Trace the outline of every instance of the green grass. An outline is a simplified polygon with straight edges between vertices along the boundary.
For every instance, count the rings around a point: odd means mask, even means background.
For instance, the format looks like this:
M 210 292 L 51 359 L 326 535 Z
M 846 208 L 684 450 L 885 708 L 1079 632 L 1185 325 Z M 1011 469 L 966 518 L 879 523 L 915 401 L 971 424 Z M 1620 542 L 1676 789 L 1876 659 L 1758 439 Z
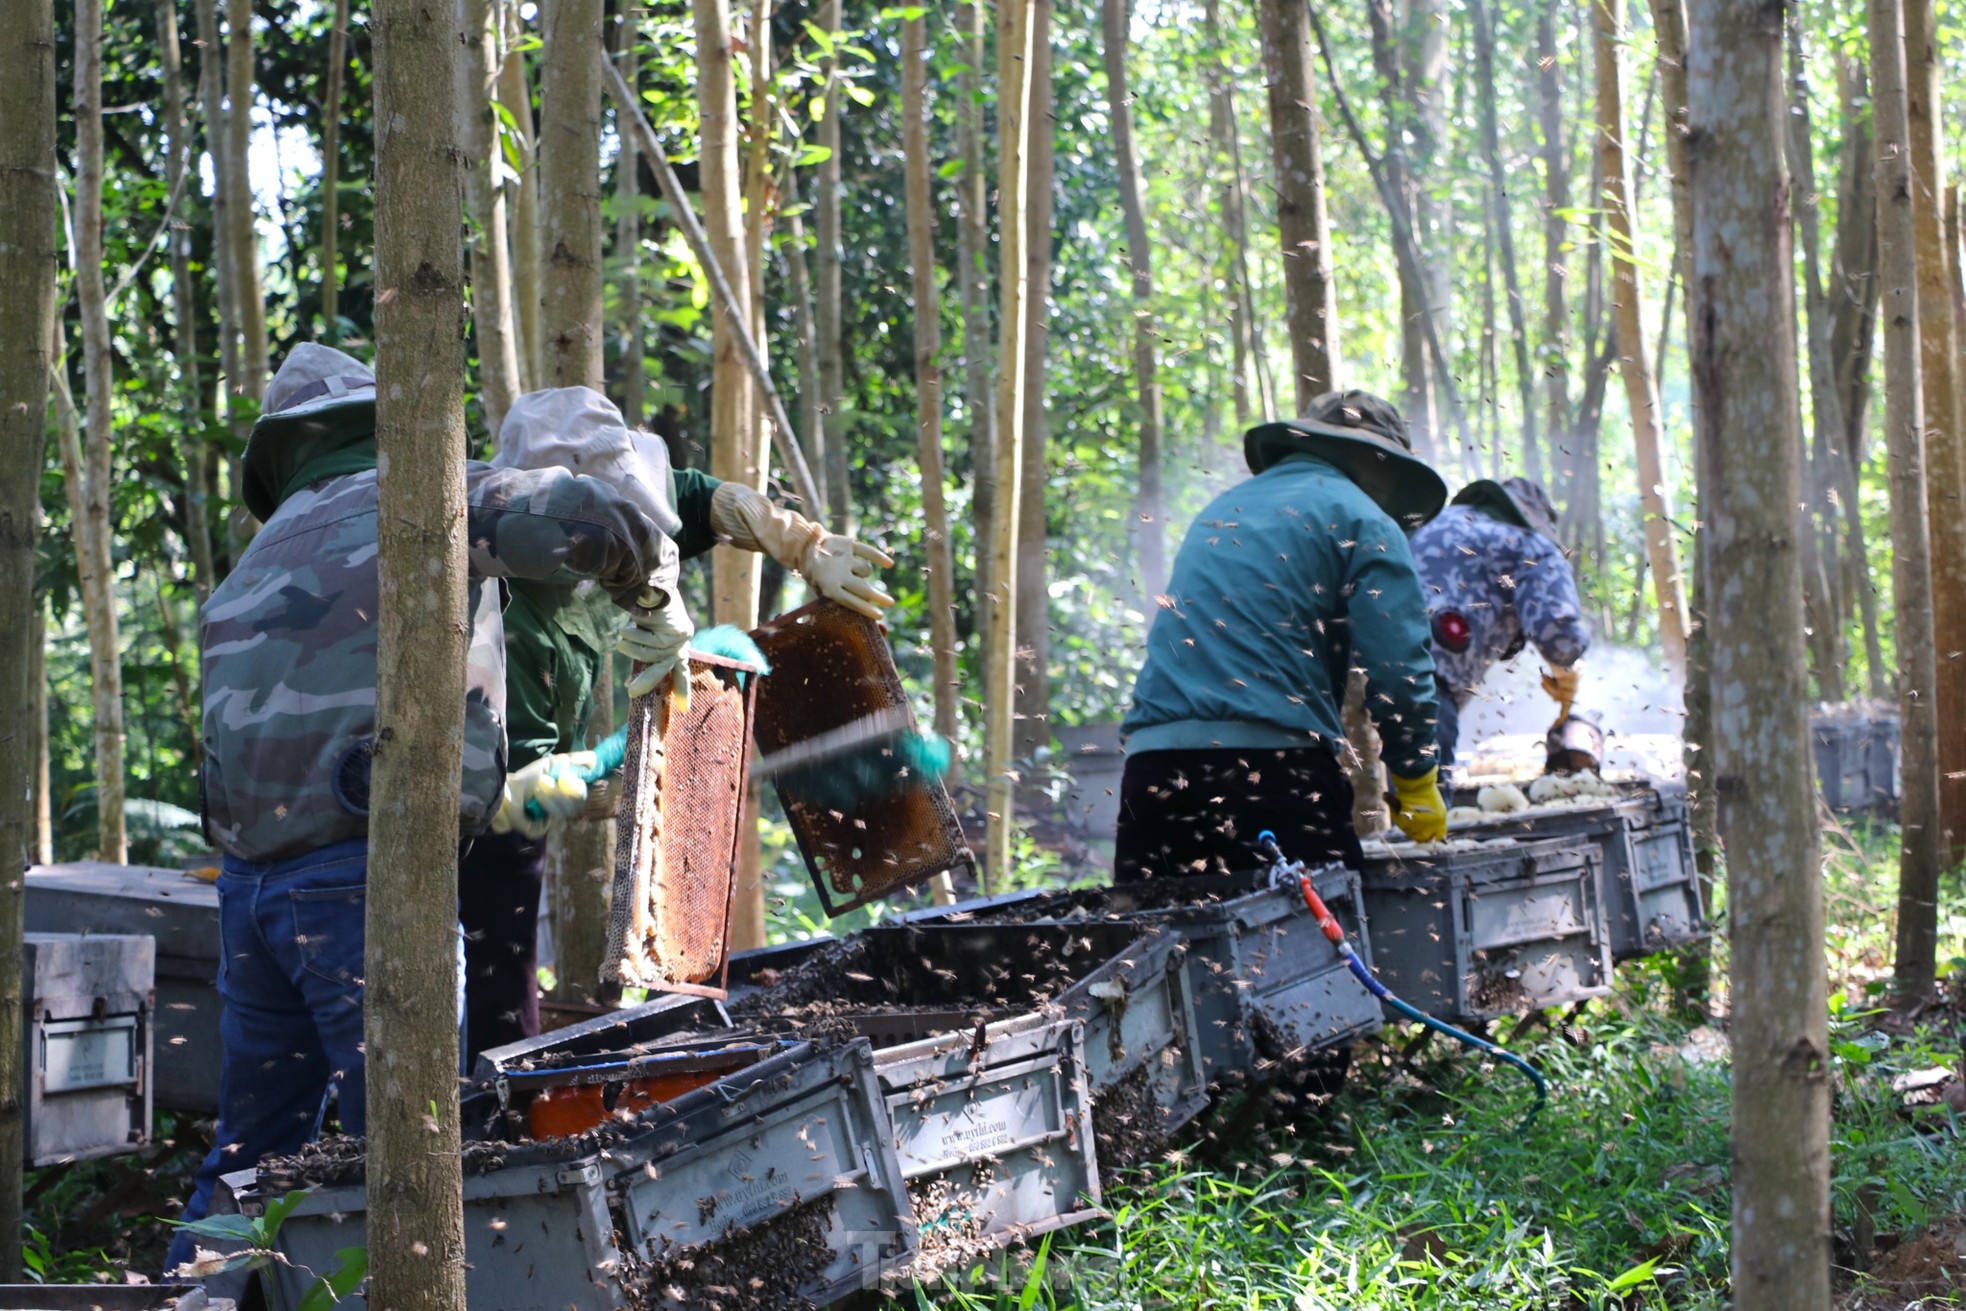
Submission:
M 1675 965 L 1665 959 L 1625 966 L 1615 995 L 1544 1025 L 1500 1026 L 1507 1045 L 1530 1056 L 1551 1081 L 1551 1103 L 1527 1129 L 1519 1126 L 1529 1098 L 1520 1078 L 1437 1040 L 1409 1060 L 1410 1032 L 1391 1032 L 1360 1048 L 1349 1089 L 1319 1115 L 1279 1111 L 1239 1142 L 1203 1141 L 1190 1153 L 1106 1182 L 1108 1221 L 1052 1235 L 1038 1250 L 920 1291 L 897 1306 L 1104 1311 L 1142 1307 L 1280 1308 L 1289 1311 L 1501 1311 L 1545 1307 L 1718 1308 L 1727 1306 L 1730 1096 L 1723 1035 L 1675 1008 Z M 1951 1012 L 1910 1029 L 1884 1025 L 1875 1004 L 1888 978 L 1896 834 L 1866 829 L 1825 836 L 1836 1095 L 1832 1150 L 1835 1251 L 1846 1287 L 1871 1234 L 1910 1236 L 1931 1221 L 1966 1212 L 1966 1165 L 1957 1122 L 1945 1116 L 1908 1117 L 1889 1085 L 1893 1075 L 1960 1059 Z M 1941 959 L 1966 955 L 1966 895 L 1954 880 L 1943 913 Z M 1726 943 L 1716 943 L 1716 970 L 1724 974 Z

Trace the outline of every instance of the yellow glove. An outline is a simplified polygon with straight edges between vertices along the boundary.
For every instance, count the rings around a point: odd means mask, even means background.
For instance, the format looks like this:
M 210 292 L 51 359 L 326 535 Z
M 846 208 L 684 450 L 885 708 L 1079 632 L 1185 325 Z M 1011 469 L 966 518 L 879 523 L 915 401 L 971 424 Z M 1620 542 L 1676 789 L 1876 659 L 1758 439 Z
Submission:
M 1447 837 L 1446 806 L 1438 784 L 1438 769 L 1434 767 L 1418 778 L 1411 779 L 1389 775 L 1397 803 L 1393 816 L 1394 824 L 1414 843 L 1431 843 L 1444 841 Z
M 592 750 L 544 756 L 508 775 L 499 807 L 493 817 L 491 831 L 502 834 L 515 830 L 532 839 L 544 836 L 553 823 L 573 819 L 584 809 L 588 788 L 580 774 L 594 767 L 597 758 Z
M 1558 725 L 1569 717 L 1581 680 L 1581 675 L 1574 666 L 1543 672 L 1541 680 L 1541 685 L 1546 694 L 1559 704 Z

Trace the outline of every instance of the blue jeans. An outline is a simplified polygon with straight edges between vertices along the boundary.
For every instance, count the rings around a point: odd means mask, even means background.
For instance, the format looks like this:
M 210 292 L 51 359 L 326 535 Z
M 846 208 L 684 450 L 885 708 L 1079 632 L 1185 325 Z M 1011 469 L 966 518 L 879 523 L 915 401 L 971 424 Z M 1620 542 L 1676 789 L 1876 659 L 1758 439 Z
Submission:
M 182 1219 L 195 1220 L 207 1214 L 220 1175 L 256 1166 L 264 1155 L 293 1153 L 318 1134 L 327 1090 L 336 1083 L 342 1126 L 351 1135 L 365 1132 L 362 983 L 367 840 L 351 840 L 283 861 L 260 865 L 225 856 L 217 885 L 221 936 L 218 987 L 224 1006 L 220 1029 L 224 1047 L 215 1147 L 200 1168 Z M 167 1256 L 166 1271 L 192 1258 L 192 1238 L 180 1230 Z

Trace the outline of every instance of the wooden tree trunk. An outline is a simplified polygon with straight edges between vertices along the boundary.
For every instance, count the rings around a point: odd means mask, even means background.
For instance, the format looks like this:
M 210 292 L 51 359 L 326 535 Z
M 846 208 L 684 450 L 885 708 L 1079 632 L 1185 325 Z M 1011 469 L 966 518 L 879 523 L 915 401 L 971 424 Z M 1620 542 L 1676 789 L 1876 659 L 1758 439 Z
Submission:
M 831 494 L 826 484 L 821 388 L 816 338 L 816 318 L 807 250 L 808 243 L 802 217 L 795 206 L 787 218 L 788 239 L 785 249 L 789 293 L 793 303 L 796 342 L 795 353 L 799 380 L 800 432 L 801 445 L 816 483 L 821 501 L 830 504 Z
M 181 405 L 185 531 L 192 559 L 196 594 L 201 605 L 217 581 L 208 511 L 210 490 L 206 472 L 201 371 L 197 341 L 198 308 L 195 283 L 191 269 L 189 233 L 173 232 L 167 236 L 171 273 L 174 322 L 173 352 L 178 372 L 177 396 Z M 163 121 L 166 138 L 166 187 L 169 195 L 182 196 L 186 170 L 192 161 L 191 144 L 185 116 L 180 44 L 175 0 L 159 0 L 156 9 L 159 53 L 163 85 Z
M 1229 312 L 1229 329 L 1234 355 L 1233 395 L 1238 429 L 1248 426 L 1253 411 L 1267 419 L 1274 414 L 1273 403 L 1264 390 L 1259 326 L 1253 309 L 1247 255 L 1246 184 L 1241 163 L 1232 74 L 1221 28 L 1220 0 L 1205 0 L 1207 67 L 1210 102 L 1210 136 L 1218 167 L 1225 169 L 1219 192 L 1219 205 L 1228 251 L 1225 264 Z
M 269 344 L 266 332 L 264 298 L 261 285 L 255 211 L 248 164 L 252 129 L 250 111 L 255 97 L 253 0 L 227 0 L 226 93 L 228 104 L 224 122 L 227 167 L 221 178 L 229 191 L 226 238 L 232 247 L 232 266 L 236 277 L 235 304 L 239 334 L 239 390 L 252 400 L 254 414 L 267 385 Z
M 1687 669 L 1685 601 L 1662 457 L 1663 444 L 1657 390 L 1649 364 L 1642 321 L 1642 302 L 1633 253 L 1633 224 L 1629 207 L 1630 169 L 1624 146 L 1625 127 L 1619 47 L 1622 25 L 1620 0 L 1594 0 L 1598 86 L 1598 151 L 1603 176 L 1605 221 L 1611 238 L 1621 372 L 1632 419 L 1648 563 L 1652 576 L 1665 661 L 1672 677 L 1683 682 Z
M 953 742 L 959 735 L 960 680 L 954 601 L 954 570 L 950 520 L 946 503 L 941 403 L 942 399 L 939 269 L 935 252 L 937 217 L 933 197 L 927 117 L 928 42 L 925 17 L 919 13 L 902 21 L 903 140 L 905 161 L 905 197 L 914 308 L 914 357 L 917 398 L 917 452 L 923 499 L 928 613 L 933 664 L 934 732 Z M 930 892 L 938 905 L 953 902 L 954 892 L 947 875 L 936 878 Z
M 1402 14 L 1394 0 L 1370 0 L 1366 7 L 1374 64 L 1379 79 L 1386 120 L 1385 138 L 1388 143 L 1384 164 L 1389 190 L 1400 209 L 1400 219 L 1410 231 L 1416 228 L 1414 187 L 1408 166 L 1406 143 L 1415 137 L 1414 117 L 1403 74 Z M 1439 458 L 1440 446 L 1427 346 L 1428 272 L 1421 262 L 1398 261 L 1396 270 L 1399 294 L 1401 409 L 1413 434 L 1417 450 L 1430 458 Z
M 1869 556 L 1857 487 L 1864 442 L 1878 298 L 1875 175 L 1869 115 L 1859 107 L 1868 103 L 1867 81 L 1861 63 L 1840 56 L 1837 63 L 1840 115 L 1844 130 L 1839 156 L 1838 221 L 1826 293 L 1831 314 L 1829 354 L 1844 427 L 1839 445 L 1844 458 L 1833 467 L 1845 521 L 1847 591 L 1856 597 L 1865 644 L 1868 691 L 1875 700 L 1891 700 L 1895 694 L 1883 657 L 1876 594 L 1870 581 Z
M 1570 144 L 1564 139 L 1561 76 L 1556 35 L 1556 17 L 1561 0 L 1546 0 L 1538 21 L 1537 104 L 1545 182 L 1543 210 L 1544 301 L 1543 344 L 1537 355 L 1545 379 L 1545 428 L 1550 446 L 1552 479 L 1563 468 L 1562 449 L 1569 436 L 1570 412 L 1569 381 L 1570 319 L 1565 211 L 1570 207 Z
M 1030 0 L 1001 0 L 998 9 L 998 315 L 995 458 L 997 492 L 988 539 L 992 590 L 985 647 L 986 855 L 979 875 L 986 889 L 1007 879 L 1011 869 L 1015 790 L 1011 771 L 1014 736 L 1016 617 L 1016 550 L 1019 522 L 1027 316 L 1027 233 L 1033 23 Z
M 990 251 L 988 227 L 987 143 L 982 102 L 987 30 L 986 10 L 982 0 L 971 0 L 959 7 L 962 62 L 956 89 L 957 144 L 962 168 L 955 181 L 957 205 L 957 285 L 963 321 L 964 410 L 969 422 L 968 452 L 973 491 L 971 511 L 974 539 L 980 544 L 974 555 L 977 631 L 987 630 L 987 609 L 993 590 L 989 581 L 989 548 L 995 501 L 995 410 L 992 398 L 992 356 L 990 326 Z
M 952 740 L 957 736 L 960 681 L 957 662 L 951 534 L 945 495 L 945 473 L 942 440 L 939 291 L 935 241 L 936 222 L 927 131 L 927 41 L 925 17 L 918 14 L 903 21 L 903 127 L 906 168 L 906 199 L 914 307 L 914 349 L 917 396 L 917 444 L 925 511 L 928 605 L 934 666 L 934 726 L 937 733 Z
M 1022 441 L 1018 496 L 1014 756 L 1024 760 L 1050 744 L 1049 600 L 1046 582 L 1048 519 L 1048 353 L 1054 195 L 1055 129 L 1053 121 L 1051 26 L 1054 0 L 1029 0 L 1032 50 L 1030 65 L 1026 261 L 1027 277 Z
M 233 251 L 229 239 L 229 187 L 226 181 L 229 160 L 226 145 L 226 110 L 224 102 L 224 46 L 220 33 L 217 0 L 195 0 L 199 43 L 202 48 L 199 96 L 203 113 L 205 142 L 214 179 L 211 201 L 212 239 L 212 267 L 217 296 L 218 334 L 221 391 L 214 406 L 215 413 L 226 415 L 236 438 L 241 436 L 233 400 L 239 389 L 238 326 L 236 303 L 237 272 L 233 266 Z M 228 553 L 236 559 L 236 550 Z
M 31 859 L 34 864 L 49 864 L 54 860 L 50 738 L 48 718 L 49 701 L 45 667 L 46 607 L 37 595 L 33 608 L 30 677 L 32 749 L 28 754 L 32 762 L 33 804 Z M 5 1099 L 0 1099 L 0 1116 L 4 1116 Z
M 639 156 L 631 131 L 616 129 L 619 143 L 614 175 L 618 210 L 615 243 L 619 272 L 621 315 L 621 409 L 631 429 L 645 423 L 647 408 L 641 278 L 641 236 Z M 619 21 L 618 65 L 630 89 L 639 91 L 639 57 L 641 6 L 632 0 L 624 5 Z
M 320 252 L 322 338 L 330 343 L 340 339 L 338 254 L 339 244 L 340 118 L 346 57 L 346 31 L 349 20 L 349 0 L 336 0 L 329 35 L 328 67 L 323 100 L 322 149 L 322 226 Z M 477 28 L 466 24 L 467 39 Z
M 464 1311 L 464 1257 L 458 1085 L 457 951 L 448 926 L 456 895 L 467 632 L 465 458 L 462 214 L 464 152 L 457 137 L 457 11 L 412 0 L 376 0 L 373 19 L 376 144 L 376 336 L 379 552 L 377 727 L 366 905 L 365 1046 L 368 1056 L 369 1300 L 392 1311 Z
M 1895 981 L 1900 996 L 1909 1001 L 1931 995 L 1936 971 L 1936 900 L 1944 848 L 1939 812 L 1935 634 L 1932 607 L 1933 576 L 1928 517 L 1916 257 L 1913 181 L 1902 0 L 1870 0 L 1869 11 L 1881 301 L 1891 309 L 1884 319 L 1886 425 L 1889 453 L 1893 540 L 1893 584 L 1901 726 L 1901 855 Z
M 0 856 L 10 875 L 0 887 L 0 1034 L 20 1034 L 23 1026 L 22 975 L 23 881 L 13 872 L 44 859 L 38 823 L 47 796 L 45 694 L 40 658 L 44 635 L 35 587 L 39 502 L 54 323 L 56 251 L 56 31 L 51 0 L 9 0 L 0 26 L 0 144 L 0 595 L 7 609 L 0 621 L 0 734 L 12 747 L 0 755 Z M 21 1283 L 24 1140 L 22 1106 L 24 1043 L 0 1041 L 0 1282 Z
M 544 351 L 544 385 L 604 390 L 602 221 L 600 202 L 601 117 L 599 63 L 604 57 L 602 0 L 549 0 L 542 9 L 545 60 L 542 69 L 539 162 L 542 241 L 548 256 L 542 270 L 540 328 Z M 605 955 L 615 840 L 612 819 L 573 822 L 557 835 L 557 850 L 551 853 L 556 998 L 591 1001 L 597 994 Z M 605 667 L 597 676 L 594 708 L 586 727 L 590 745 L 613 730 L 611 685 Z
M 1715 709 L 1715 754 L 1730 870 L 1733 1087 L 1733 1297 L 1740 1311 L 1829 1307 L 1829 1107 L 1823 926 L 1801 614 L 1802 583 L 1795 531 L 1801 445 L 1787 177 L 1783 162 L 1782 9 L 1737 2 L 1691 5 L 1690 142 L 1694 245 L 1693 379 L 1705 426 L 1702 478 L 1712 594 L 1708 605 L 1715 686 L 1728 690 Z
M 1258 12 L 1270 106 L 1280 237 L 1284 261 L 1287 321 L 1293 354 L 1297 411 L 1303 413 L 1315 397 L 1337 386 L 1338 328 L 1311 49 L 1306 0 L 1259 0 Z
M 467 155 L 466 200 L 471 223 L 467 231 L 472 311 L 485 416 L 494 440 L 512 404 L 523 388 L 513 310 L 513 284 L 505 191 L 497 181 L 503 162 L 496 109 L 500 35 L 497 6 L 489 0 L 459 0 L 465 54 L 460 61 L 459 136 Z
M 1486 0 L 1473 0 L 1474 35 L 1482 141 L 1490 175 L 1491 226 L 1496 236 L 1506 296 L 1517 388 L 1525 473 L 1540 481 L 1542 470 L 1536 423 L 1535 375 L 1530 360 L 1526 312 L 1518 275 L 1507 173 L 1502 160 L 1495 107 L 1494 36 Z
M 1166 517 L 1162 487 L 1162 413 L 1154 285 L 1141 170 L 1135 139 L 1126 68 L 1130 8 L 1129 0 L 1102 0 L 1103 52 L 1114 158 L 1118 173 L 1133 293 L 1133 350 L 1136 394 L 1140 412 L 1139 481 L 1136 508 L 1136 544 L 1141 594 L 1151 599 L 1163 590 L 1167 574 L 1164 521 Z
M 842 176 L 841 115 L 845 99 L 839 80 L 837 55 L 829 52 L 822 61 L 823 116 L 817 126 L 817 146 L 829 153 L 818 166 L 815 182 L 815 209 L 817 269 L 817 348 L 821 383 L 820 402 L 831 523 L 836 532 L 851 533 L 853 525 L 844 403 L 844 348 L 841 332 L 842 299 L 841 198 Z M 821 0 L 818 25 L 831 34 L 842 29 L 842 0 Z
M 1441 153 L 1446 148 L 1450 75 L 1446 0 L 1406 0 L 1408 41 L 1411 46 L 1412 149 L 1407 158 L 1408 183 L 1413 193 L 1412 228 L 1423 268 L 1421 309 L 1431 329 L 1431 339 L 1424 339 L 1432 370 L 1452 369 L 1452 358 L 1440 358 L 1435 349 L 1451 342 L 1453 315 L 1453 213 Z M 1430 389 L 1437 440 L 1444 447 L 1450 418 L 1448 398 L 1437 382 Z M 1461 441 L 1466 447 L 1466 424 L 1461 423 Z
M 541 324 L 545 385 L 603 388 L 602 229 L 600 209 L 600 160 L 601 117 L 599 63 L 604 56 L 601 0 L 548 0 L 542 10 L 544 29 L 539 158 L 543 249 L 546 257 L 542 278 Z
M 98 857 L 120 865 L 127 857 L 122 682 L 111 541 L 111 462 L 113 366 L 103 278 L 102 0 L 80 0 L 76 8 L 76 51 L 74 98 L 77 141 L 75 234 L 77 299 L 81 310 L 86 401 L 80 488 L 70 490 L 78 554 L 86 554 L 84 601 L 91 655 L 98 821 Z
M 494 0 L 504 25 L 503 56 L 498 75 L 498 100 L 512 123 L 520 164 L 517 177 L 507 182 L 508 216 L 512 247 L 511 264 L 521 392 L 544 387 L 544 344 L 540 318 L 543 300 L 539 157 L 531 87 L 522 46 L 526 31 L 518 0 Z
M 1926 492 L 1931 539 L 1933 616 L 1937 646 L 1936 712 L 1939 723 L 1955 726 L 1939 736 L 1940 827 L 1943 835 L 1942 862 L 1948 868 L 1966 856 L 1966 732 L 1959 729 L 1966 721 L 1966 502 L 1966 435 L 1962 435 L 1959 396 L 1959 338 L 1946 270 L 1943 214 L 1945 171 L 1941 65 L 1936 7 L 1932 0 L 1904 0 L 1904 9 L 1917 274 L 1922 389 L 1926 447 Z

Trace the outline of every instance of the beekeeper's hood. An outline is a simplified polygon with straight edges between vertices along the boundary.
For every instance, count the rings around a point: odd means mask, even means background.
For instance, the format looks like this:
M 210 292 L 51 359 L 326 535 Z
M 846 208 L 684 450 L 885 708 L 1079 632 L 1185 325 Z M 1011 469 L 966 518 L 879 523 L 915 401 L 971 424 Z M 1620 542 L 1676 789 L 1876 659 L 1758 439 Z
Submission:
M 578 386 L 535 391 L 519 397 L 509 410 L 499 433 L 498 450 L 491 463 L 496 467 L 530 469 L 559 468 L 602 481 L 641 510 L 656 528 L 672 538 L 682 526 L 674 505 L 672 474 L 666 447 L 658 438 L 637 439 L 614 404 L 592 388 Z

